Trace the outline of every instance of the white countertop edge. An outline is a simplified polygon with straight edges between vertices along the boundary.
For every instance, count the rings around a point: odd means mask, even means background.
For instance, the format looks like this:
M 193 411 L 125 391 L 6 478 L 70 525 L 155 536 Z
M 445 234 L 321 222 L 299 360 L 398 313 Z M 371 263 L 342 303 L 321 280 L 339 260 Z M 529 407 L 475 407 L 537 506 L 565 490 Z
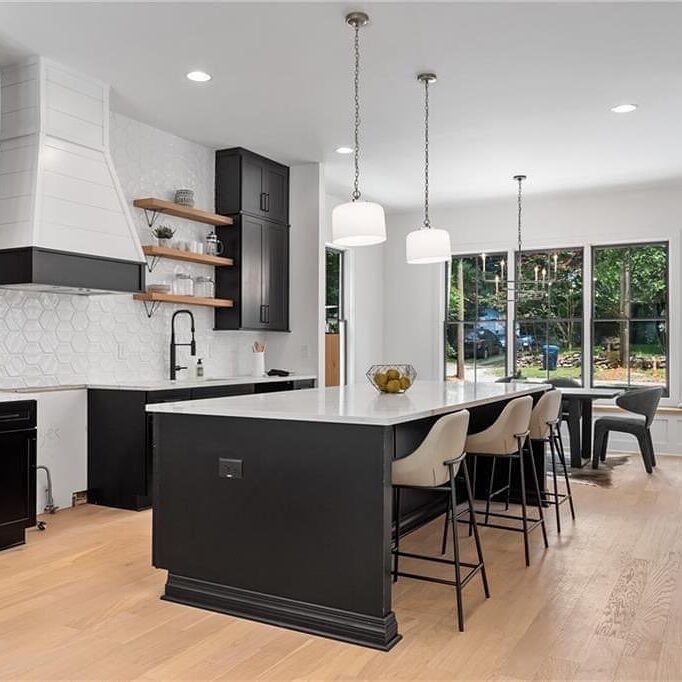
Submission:
M 292 374 L 286 377 L 270 376 L 256 377 L 247 375 L 234 377 L 216 378 L 210 377 L 201 379 L 172 381 L 168 380 L 149 382 L 125 383 L 126 382 L 108 384 L 104 383 L 87 384 L 87 389 L 104 390 L 135 390 L 144 391 L 179 390 L 187 388 L 218 387 L 222 386 L 252 384 L 285 382 L 294 381 L 317 380 L 317 376 L 310 374 Z
M 218 378 L 205 378 L 201 379 L 172 381 L 168 380 L 128 383 L 124 382 L 114 383 L 101 383 L 70 385 L 55 385 L 31 387 L 0 388 L 0 396 L 23 395 L 63 391 L 84 390 L 92 389 L 97 390 L 126 390 L 151 392 L 169 390 L 177 390 L 207 387 L 219 387 L 223 386 L 294 381 L 317 380 L 317 376 L 310 374 L 292 374 L 286 377 L 263 377 L 241 376 Z
M 511 394 L 476 398 L 431 409 L 422 409 L 409 414 L 394 417 L 365 415 L 345 415 L 301 414 L 281 412 L 259 412 L 257 408 L 237 407 L 238 403 L 253 396 L 237 396 L 222 398 L 211 398 L 169 403 L 146 404 L 146 411 L 151 413 L 234 418 L 310 422 L 380 426 L 390 426 L 480 406 L 552 389 L 550 384 L 525 384 L 517 383 L 518 390 Z M 324 390 L 324 388 L 313 388 L 294 392 L 299 395 Z M 381 398 L 389 400 L 401 397 L 386 395 Z M 235 407 L 229 408 L 231 402 Z

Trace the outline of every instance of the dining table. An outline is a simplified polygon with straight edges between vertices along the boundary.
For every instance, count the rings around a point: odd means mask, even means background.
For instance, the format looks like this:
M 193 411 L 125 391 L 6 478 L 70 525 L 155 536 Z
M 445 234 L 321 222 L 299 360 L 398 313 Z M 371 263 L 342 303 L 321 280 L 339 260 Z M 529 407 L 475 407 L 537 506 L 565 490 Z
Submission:
M 567 423 L 569 436 L 570 466 L 574 468 L 581 468 L 591 461 L 593 434 L 593 423 L 592 414 L 594 401 L 617 398 L 624 391 L 613 388 L 558 387 L 562 395 L 562 410 L 563 418 Z

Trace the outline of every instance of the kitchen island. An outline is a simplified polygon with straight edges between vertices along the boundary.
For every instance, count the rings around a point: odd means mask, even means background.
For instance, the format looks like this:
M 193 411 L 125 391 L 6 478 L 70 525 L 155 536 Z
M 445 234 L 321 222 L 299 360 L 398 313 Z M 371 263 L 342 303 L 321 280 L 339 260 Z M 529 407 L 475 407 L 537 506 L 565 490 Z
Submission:
M 538 398 L 549 386 L 528 384 L 418 382 L 404 395 L 381 395 L 367 385 L 146 405 L 153 418 L 154 450 L 153 564 L 169 571 L 163 599 L 388 650 L 399 641 L 397 621 L 391 607 L 391 556 L 392 528 L 391 461 L 413 451 L 439 416 L 466 408 L 471 411 L 470 432 L 479 431 L 492 423 L 509 400 L 526 394 Z M 426 493 L 401 511 L 401 534 L 443 513 L 442 496 Z

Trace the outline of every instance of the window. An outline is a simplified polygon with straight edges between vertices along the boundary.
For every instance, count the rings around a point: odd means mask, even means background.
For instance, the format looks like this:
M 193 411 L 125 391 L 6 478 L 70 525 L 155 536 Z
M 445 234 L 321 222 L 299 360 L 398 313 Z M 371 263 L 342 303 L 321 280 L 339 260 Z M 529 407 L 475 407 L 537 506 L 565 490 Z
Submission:
M 507 359 L 506 282 L 507 271 L 504 252 L 486 255 L 458 256 L 452 258 L 449 279 L 447 285 L 445 347 L 447 380 L 464 379 L 471 381 L 493 381 L 506 374 Z
M 541 381 L 553 378 L 571 378 L 582 384 L 583 300 L 583 250 L 579 248 L 522 252 L 521 257 L 521 280 L 530 284 L 520 288 L 516 313 L 515 336 L 515 370 L 523 379 Z
M 594 247 L 592 252 L 593 288 L 592 379 L 595 386 L 627 386 L 660 385 L 668 389 L 668 247 L 667 243 Z

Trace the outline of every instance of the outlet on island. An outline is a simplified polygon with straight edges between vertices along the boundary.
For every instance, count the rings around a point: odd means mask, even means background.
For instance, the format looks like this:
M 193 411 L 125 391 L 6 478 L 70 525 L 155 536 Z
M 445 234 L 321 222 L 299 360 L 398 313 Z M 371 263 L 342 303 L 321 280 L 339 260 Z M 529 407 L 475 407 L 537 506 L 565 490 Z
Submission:
M 218 472 L 220 478 L 237 479 L 241 479 L 243 476 L 242 460 L 222 458 L 219 458 L 219 463 Z

